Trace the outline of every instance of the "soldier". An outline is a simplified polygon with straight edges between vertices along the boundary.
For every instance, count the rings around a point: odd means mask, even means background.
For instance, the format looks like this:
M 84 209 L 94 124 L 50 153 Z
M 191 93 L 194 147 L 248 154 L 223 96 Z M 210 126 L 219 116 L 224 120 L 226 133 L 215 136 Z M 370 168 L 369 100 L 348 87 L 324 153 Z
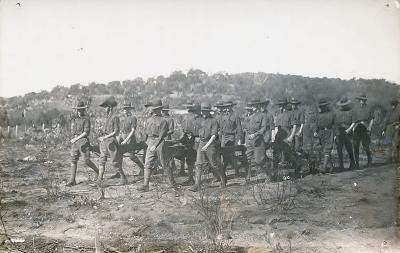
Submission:
M 390 145 L 387 156 L 388 162 L 399 162 L 399 156 L 400 140 L 399 136 L 400 116 L 400 107 L 398 106 L 399 102 L 396 98 L 391 101 L 391 110 L 388 114 L 385 121 L 385 125 L 386 129 L 384 130 L 382 134 L 386 137 L 387 143 Z
M 169 104 L 164 104 L 162 110 L 162 115 L 165 119 L 167 122 L 168 126 L 168 130 L 166 139 L 169 140 L 171 140 L 174 132 L 174 119 L 170 116 L 169 112 L 170 108 L 169 109 Z
M 270 102 L 269 100 L 264 100 L 266 101 L 261 101 L 261 111 L 263 112 L 266 122 L 266 130 L 264 134 L 264 139 L 265 145 L 267 150 L 273 147 L 272 140 L 272 132 L 275 128 L 273 115 L 272 113 L 268 111 L 268 106 Z M 266 155 L 266 160 L 265 167 L 266 165 L 266 170 L 271 167 L 269 158 L 268 160 Z
M 190 111 L 192 107 L 193 109 L 194 101 L 192 100 L 187 100 L 183 106 L 188 110 L 188 114 L 184 116 L 183 121 L 183 123 L 190 120 L 192 117 L 193 116 L 191 112 Z M 180 176 L 184 176 L 186 175 L 185 170 L 185 161 L 187 164 L 187 154 L 185 154 L 185 157 L 182 157 L 180 168 L 180 170 L 178 174 Z M 181 141 L 184 134 L 184 132 L 182 136 L 181 137 Z M 185 143 L 181 143 L 184 145 L 185 145 Z M 194 178 L 193 181 L 194 183 Z
M 247 118 L 246 131 L 246 139 L 245 143 L 246 147 L 246 154 L 248 162 L 247 166 L 247 170 L 246 183 L 249 183 L 251 178 L 252 170 L 254 168 L 257 170 L 261 169 L 264 165 L 265 161 L 266 150 L 265 149 L 264 134 L 267 128 L 267 124 L 265 115 L 261 112 L 262 102 L 258 99 L 250 101 L 246 106 L 251 107 L 254 113 Z
M 143 174 L 144 166 L 141 160 L 135 155 L 135 151 L 138 147 L 137 148 L 136 135 L 137 123 L 137 119 L 133 114 L 132 116 L 131 110 L 135 108 L 129 102 L 125 102 L 122 106 L 124 112 L 122 117 L 120 117 L 120 121 L 121 129 L 120 134 L 117 138 L 117 142 L 119 143 L 119 155 L 122 163 L 123 156 L 125 153 L 129 153 L 129 157 L 133 162 L 137 164 L 140 169 L 139 175 Z M 110 178 L 120 178 L 120 173 L 118 172 Z
M 188 108 L 189 115 L 183 120 L 182 125 L 182 129 L 183 133 L 180 139 L 182 144 L 186 147 L 185 158 L 187 164 L 188 170 L 188 180 L 187 184 L 190 185 L 195 183 L 193 178 L 194 174 L 194 170 L 196 159 L 197 151 L 199 144 L 200 139 L 199 138 L 199 130 L 201 126 L 202 119 L 201 112 L 201 108 L 200 104 L 196 103 Z
M 367 155 L 368 162 L 368 166 L 370 166 L 372 162 L 372 153 L 370 149 L 370 143 L 371 141 L 370 136 L 370 132 L 372 127 L 373 121 L 370 111 L 367 105 L 367 99 L 366 95 L 362 95 L 356 98 L 359 100 L 359 105 L 355 107 L 355 115 L 356 123 L 354 126 L 353 143 L 355 160 L 356 168 L 359 168 L 359 155 L 360 143 L 361 143 Z
M 290 162 L 294 169 L 295 176 L 298 177 L 300 176 L 301 163 L 295 152 L 293 151 L 288 143 L 291 143 L 293 139 L 296 129 L 295 125 L 292 130 L 291 125 L 291 117 L 290 113 L 285 109 L 288 108 L 288 103 L 286 99 L 280 99 L 277 104 L 280 108 L 278 113 L 275 118 L 274 125 L 274 129 L 272 134 L 273 150 L 273 165 L 272 180 L 277 181 L 279 177 L 279 171 L 278 167 L 279 161 L 279 157 L 282 155 L 286 161 Z M 287 174 L 287 172 L 282 172 L 282 174 Z
M 106 108 L 107 117 L 105 124 L 103 128 L 104 136 L 99 137 L 100 145 L 100 165 L 101 165 L 98 179 L 97 180 L 97 184 L 101 184 L 105 170 L 105 164 L 110 157 L 112 166 L 115 170 L 119 172 L 123 186 L 127 184 L 127 179 L 122 169 L 122 161 L 118 152 L 118 146 L 117 137 L 120 131 L 120 120 L 118 116 L 114 111 L 114 109 L 117 105 L 117 103 L 114 96 L 109 96 L 104 102 L 100 104 L 100 106 Z
M 291 107 L 292 108 L 291 115 L 291 122 L 292 130 L 296 130 L 295 131 L 294 137 L 292 143 L 292 147 L 295 151 L 300 152 L 302 148 L 303 142 L 303 136 L 304 116 L 304 112 L 301 110 L 299 108 L 300 101 L 294 98 L 293 97 L 290 101 Z
M 168 124 L 166 120 L 162 116 L 162 108 L 163 106 L 161 100 L 155 100 L 150 103 L 146 104 L 145 107 L 149 107 L 151 111 L 151 117 L 147 120 L 146 124 L 147 142 L 148 147 L 147 149 L 144 170 L 144 181 L 143 186 L 138 188 L 139 191 L 148 192 L 149 190 L 149 182 L 152 170 L 156 164 L 157 160 L 158 159 L 165 172 L 167 175 L 170 186 L 174 188 L 177 187 L 173 176 L 172 171 L 169 165 L 169 160 L 173 158 L 166 152 L 165 145 L 165 139 L 168 133 Z
M 76 185 L 76 179 L 77 163 L 80 156 L 82 155 L 84 159 L 85 165 L 88 166 L 98 175 L 99 173 L 98 169 L 94 163 L 90 159 L 90 152 L 89 150 L 90 146 L 89 139 L 88 139 L 91 127 L 89 118 L 85 114 L 87 107 L 84 102 L 80 101 L 75 108 L 73 107 L 77 112 L 78 117 L 74 117 L 72 120 L 72 132 L 73 138 L 69 141 L 72 143 L 71 150 L 71 177 L 66 186 L 70 187 Z
M 210 115 L 211 109 L 211 105 L 208 103 L 202 103 L 201 108 L 201 114 L 203 115 L 203 119 L 201 122 L 201 126 L 199 130 L 199 136 L 200 140 L 199 145 L 197 151 L 196 163 L 196 167 L 195 184 L 190 190 L 195 192 L 199 190 L 201 186 L 201 178 L 204 167 L 208 162 L 211 168 L 219 177 L 220 181 L 220 185 L 222 188 L 226 187 L 227 179 L 225 173 L 222 168 L 220 161 L 219 147 L 215 140 L 216 140 L 218 133 L 218 124 L 216 120 Z
M 344 171 L 343 152 L 343 145 L 344 145 L 349 156 L 350 160 L 350 165 L 349 170 L 353 170 L 355 165 L 353 149 L 351 141 L 352 137 L 352 133 L 351 129 L 355 126 L 355 116 L 353 111 L 350 106 L 351 101 L 346 97 L 344 97 L 336 104 L 340 107 L 338 111 L 336 111 L 335 118 L 336 118 L 337 128 L 335 140 L 336 140 L 338 156 L 339 160 L 339 171 Z
M 307 158 L 308 166 L 310 171 L 308 172 L 314 173 L 316 168 L 318 168 L 319 164 L 319 159 L 318 155 L 315 151 L 316 143 L 316 137 L 314 137 L 314 134 L 317 130 L 317 119 L 318 115 L 317 108 L 310 106 L 305 109 L 304 117 L 303 138 L 303 155 Z
M 240 145 L 243 133 L 240 119 L 237 114 L 233 112 L 233 108 L 236 104 L 231 101 L 227 101 L 223 106 L 226 107 L 224 116 L 221 119 L 220 125 L 221 133 L 221 143 L 224 171 L 229 163 L 235 171 L 236 176 L 239 176 L 239 171 L 236 165 L 235 158 L 235 151 L 233 147 L 236 145 Z
M 317 127 L 314 136 L 318 138 L 321 146 L 324 157 L 323 158 L 323 166 L 322 170 L 318 167 L 319 172 L 326 173 L 328 169 L 328 164 L 331 160 L 331 154 L 333 147 L 334 139 L 334 135 L 333 128 L 335 124 L 335 116 L 329 107 L 329 103 L 327 99 L 321 98 L 318 103 L 319 111 L 317 119 Z

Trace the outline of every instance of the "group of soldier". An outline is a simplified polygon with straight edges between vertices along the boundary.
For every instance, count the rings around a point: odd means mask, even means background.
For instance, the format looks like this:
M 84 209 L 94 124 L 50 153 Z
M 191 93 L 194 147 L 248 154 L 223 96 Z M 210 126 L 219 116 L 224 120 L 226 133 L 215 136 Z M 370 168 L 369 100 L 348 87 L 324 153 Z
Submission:
M 138 119 L 131 113 L 134 108 L 130 103 L 122 103 L 123 117 L 116 110 L 118 103 L 112 95 L 99 105 L 105 108 L 107 116 L 103 129 L 103 135 L 98 138 L 100 142 L 100 169 L 90 159 L 91 146 L 89 140 L 90 120 L 85 113 L 88 106 L 80 101 L 75 108 L 78 116 L 72 121 L 71 177 L 66 185 L 74 187 L 78 160 L 81 155 L 87 166 L 94 170 L 97 175 L 96 184 L 102 184 L 107 160 L 111 161 L 111 166 L 117 173 L 112 178 L 120 178 L 123 185 L 128 183 L 122 167 L 123 158 L 128 153 L 131 160 L 137 164 L 143 177 L 143 184 L 137 190 L 147 192 L 151 175 L 158 166 L 162 167 L 170 186 L 174 189 L 177 185 L 174 178 L 175 158 L 181 160 L 180 175 L 187 175 L 186 185 L 192 185 L 188 190 L 197 191 L 201 188 L 202 175 L 207 170 L 212 172 L 215 181 L 219 181 L 222 188 L 226 187 L 227 183 L 226 171 L 229 165 L 235 172 L 236 176 L 240 176 L 236 152 L 242 152 L 241 166 L 246 168 L 245 184 L 251 182 L 254 172 L 265 174 L 265 181 L 278 181 L 284 176 L 301 177 L 311 172 L 300 156 L 311 157 L 318 149 L 322 157 L 322 166 L 317 166 L 314 172 L 323 173 L 332 172 L 331 154 L 336 142 L 339 164 L 337 171 L 351 170 L 359 168 L 360 145 L 365 150 L 369 167 L 372 161 L 370 132 L 374 122 L 368 106 L 366 94 L 355 98 L 358 102 L 353 108 L 349 105 L 353 102 L 345 96 L 337 104 L 338 110 L 333 110 L 331 103 L 326 99 L 320 99 L 317 106 L 319 110 L 304 110 L 300 108 L 301 101 L 294 99 L 279 99 L 276 104 L 279 108 L 278 113 L 271 113 L 269 100 L 253 99 L 246 104 L 247 113 L 244 120 L 233 108 L 237 105 L 231 101 L 219 101 L 213 108 L 212 104 L 189 101 L 184 105 L 188 112 L 181 124 L 181 135 L 177 139 L 172 138 L 175 128 L 173 118 L 168 114 L 169 106 L 158 99 L 144 104 L 150 115 L 145 121 L 144 127 L 146 142 L 137 142 L 136 137 Z M 386 118 L 384 133 L 391 144 L 389 158 L 397 161 L 399 157 L 399 127 L 400 115 L 399 102 L 394 99 L 391 103 L 392 107 Z M 343 145 L 347 151 L 350 163 L 348 168 L 344 167 Z M 134 153 L 144 148 L 144 164 Z M 268 150 L 272 150 L 272 157 L 268 157 Z M 186 162 L 187 174 L 184 172 Z

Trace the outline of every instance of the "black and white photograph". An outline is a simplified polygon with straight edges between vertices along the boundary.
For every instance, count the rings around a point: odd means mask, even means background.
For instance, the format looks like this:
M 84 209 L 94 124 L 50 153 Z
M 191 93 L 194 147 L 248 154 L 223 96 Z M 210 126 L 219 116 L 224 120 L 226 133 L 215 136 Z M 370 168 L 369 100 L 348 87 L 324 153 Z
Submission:
M 0 253 L 148 253 L 399 253 L 400 247 L 400 0 L 43 0 L 0 0 Z

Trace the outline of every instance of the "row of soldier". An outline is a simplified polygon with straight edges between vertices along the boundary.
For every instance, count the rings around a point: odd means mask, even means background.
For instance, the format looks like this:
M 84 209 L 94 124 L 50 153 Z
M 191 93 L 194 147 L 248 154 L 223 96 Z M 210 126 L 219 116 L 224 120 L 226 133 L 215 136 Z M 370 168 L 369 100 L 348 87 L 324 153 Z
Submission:
M 283 175 L 298 177 L 304 176 L 308 169 L 300 159 L 299 154 L 311 156 L 318 145 L 323 154 L 322 167 L 317 166 L 318 172 L 327 173 L 334 143 L 336 143 L 339 161 L 339 171 L 344 171 L 343 146 L 346 148 L 350 162 L 349 169 L 359 168 L 359 153 L 361 143 L 366 153 L 369 166 L 372 161 L 370 131 L 374 122 L 367 104 L 367 97 L 363 95 L 356 98 L 359 102 L 354 108 L 350 107 L 351 101 L 345 97 L 337 103 L 339 110 L 333 111 L 328 99 L 319 99 L 318 104 L 318 112 L 311 110 L 302 111 L 299 107 L 300 101 L 281 99 L 276 104 L 280 110 L 274 115 L 269 108 L 270 100 L 253 100 L 247 103 L 247 115 L 242 124 L 240 116 L 232 109 L 236 104 L 231 101 L 217 102 L 215 112 L 209 103 L 199 103 L 189 102 L 183 106 L 189 111 L 182 123 L 182 133 L 179 139 L 173 140 L 174 122 L 168 113 L 169 107 L 162 104 L 161 100 L 154 100 L 144 106 L 149 109 L 150 115 L 145 124 L 146 144 L 136 142 L 137 119 L 132 113 L 133 107 L 128 102 L 122 105 L 124 115 L 120 118 L 116 112 L 117 102 L 113 96 L 106 99 L 100 106 L 106 108 L 107 118 L 103 128 L 104 133 L 100 138 L 100 169 L 90 159 L 90 143 L 88 138 L 90 129 L 90 120 L 85 113 L 87 106 L 81 101 L 75 108 L 79 117 L 73 119 L 73 133 L 71 153 L 72 161 L 70 179 L 66 186 L 74 186 L 79 156 L 83 156 L 86 165 L 93 169 L 98 175 L 96 184 L 102 183 L 107 160 L 111 161 L 112 168 L 118 173 L 112 177 L 120 177 L 123 185 L 128 183 L 122 167 L 122 161 L 125 153 L 140 167 L 143 178 L 143 185 L 137 190 L 149 192 L 149 181 L 153 170 L 160 165 L 163 169 L 171 187 L 176 188 L 173 172 L 175 156 L 186 163 L 188 172 L 187 184 L 192 185 L 190 191 L 198 191 L 201 185 L 202 175 L 207 168 L 211 169 L 215 181 L 219 181 L 221 187 L 226 187 L 227 182 L 226 169 L 229 164 L 239 176 L 239 169 L 235 157 L 235 151 L 242 150 L 245 155 L 242 164 L 246 169 L 246 182 L 250 182 L 253 171 L 264 172 L 267 180 L 276 181 Z M 392 100 L 392 110 L 386 118 L 386 128 L 384 132 L 392 144 L 390 157 L 398 158 L 398 128 L 400 113 L 397 100 Z M 135 150 L 146 148 L 144 165 L 135 155 Z M 266 152 L 269 148 L 273 150 L 272 166 L 268 166 Z M 292 168 L 286 171 L 282 167 Z

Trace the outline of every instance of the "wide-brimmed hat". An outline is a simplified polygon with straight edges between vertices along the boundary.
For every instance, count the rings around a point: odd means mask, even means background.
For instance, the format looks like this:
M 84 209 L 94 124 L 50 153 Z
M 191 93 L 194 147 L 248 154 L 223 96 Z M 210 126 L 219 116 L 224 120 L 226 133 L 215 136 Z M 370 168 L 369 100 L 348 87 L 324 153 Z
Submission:
M 211 106 L 211 104 L 209 103 L 203 102 L 205 103 L 201 103 L 201 111 L 212 111 Z
M 395 105 L 399 104 L 399 101 L 395 98 L 393 98 L 391 101 L 392 106 L 393 105 Z
M 81 109 L 86 109 L 88 107 L 83 101 L 80 101 L 76 104 L 77 105 L 71 108 L 76 109 L 78 110 Z
M 201 110 L 201 106 L 199 102 L 198 104 L 197 102 L 193 104 L 192 107 L 188 108 L 189 113 L 190 112 L 193 111 L 193 112 L 197 111 L 197 112 Z
M 110 96 L 106 98 L 100 105 L 102 107 L 113 107 L 117 106 L 118 103 L 117 102 L 114 96 Z
M 192 100 L 187 100 L 183 105 L 184 107 L 189 108 L 193 107 L 194 103 L 194 101 Z
M 122 109 L 134 109 L 134 105 L 133 107 L 132 103 L 128 102 L 124 102 L 122 105 Z
M 288 104 L 288 103 L 287 99 L 279 99 L 276 104 L 277 105 L 281 106 L 284 105 Z
M 247 106 L 250 107 L 254 106 L 255 105 L 259 105 L 261 103 L 260 99 L 254 99 L 252 100 L 248 102 L 247 101 Z
M 293 105 L 301 104 L 301 101 L 298 100 L 294 98 L 293 98 L 288 102 Z
M 153 100 L 148 102 L 143 106 L 147 107 L 151 107 L 149 108 L 153 110 L 159 109 L 163 107 L 162 102 L 160 99 L 155 99 Z
M 162 110 L 165 111 L 169 111 L 170 109 L 170 108 L 169 104 L 164 104 Z
M 337 102 L 337 105 L 340 106 L 345 106 L 350 104 L 351 102 L 350 98 L 349 100 L 348 97 L 344 97 L 342 98 L 341 99 L 341 100 Z
M 328 100 L 325 98 L 321 98 L 320 100 L 319 98 L 318 105 L 320 107 L 325 106 L 330 104 Z
M 367 100 L 367 96 L 365 94 L 361 94 L 363 95 L 356 97 L 356 99 L 361 100 Z
M 229 100 L 224 102 L 224 107 L 231 107 L 237 105 L 237 103 L 232 102 L 234 101 Z
M 225 103 L 222 101 L 217 101 L 217 104 L 216 102 L 215 107 L 219 108 L 224 107 L 225 107 Z

